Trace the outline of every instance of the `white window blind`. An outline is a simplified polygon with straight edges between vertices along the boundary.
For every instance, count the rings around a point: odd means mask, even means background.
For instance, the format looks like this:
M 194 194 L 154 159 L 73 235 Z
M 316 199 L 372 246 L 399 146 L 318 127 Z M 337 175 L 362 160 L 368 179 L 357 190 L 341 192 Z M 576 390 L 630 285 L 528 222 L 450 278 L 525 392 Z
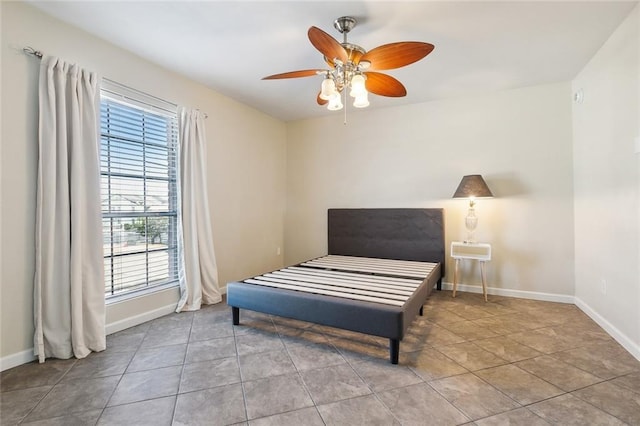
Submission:
M 124 88 L 108 87 L 101 92 L 101 182 L 105 276 L 105 294 L 107 298 L 155 288 L 171 284 L 177 285 L 178 276 L 177 235 L 177 121 L 175 106 L 158 106 L 159 100 Z

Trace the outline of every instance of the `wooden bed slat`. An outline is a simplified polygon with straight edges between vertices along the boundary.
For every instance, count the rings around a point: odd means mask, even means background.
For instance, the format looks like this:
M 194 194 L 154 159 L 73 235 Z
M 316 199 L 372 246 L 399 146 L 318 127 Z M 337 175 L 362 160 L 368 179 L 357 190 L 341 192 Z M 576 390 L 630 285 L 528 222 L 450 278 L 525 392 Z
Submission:
M 312 287 L 305 287 L 300 285 L 296 285 L 252 279 L 244 280 L 245 283 L 262 285 L 272 287 L 304 292 L 313 294 L 317 294 L 340 297 L 355 300 L 359 300 L 389 305 L 400 306 L 404 305 L 404 301 L 396 301 L 385 298 L 381 298 L 342 292 Z
M 404 289 L 402 288 L 382 287 L 374 285 L 368 285 L 360 283 L 355 284 L 346 280 L 332 279 L 318 279 L 315 277 L 307 277 L 297 274 L 286 274 L 270 273 L 256 278 L 275 279 L 282 279 L 295 282 L 319 284 L 319 285 L 332 286 L 338 288 L 342 288 L 347 291 L 354 290 L 372 291 L 376 292 L 409 296 L 413 291 Z
M 294 277 L 304 277 L 304 279 L 314 280 L 330 282 L 334 280 L 346 283 L 367 285 L 373 287 L 385 288 L 410 292 L 420 285 L 421 281 L 415 279 L 413 285 L 406 283 L 399 283 L 382 280 L 376 280 L 377 276 L 367 275 L 359 279 L 349 276 L 342 276 L 338 274 L 328 275 L 319 275 L 302 271 L 291 271 L 287 269 L 273 272 L 272 274 L 284 275 Z
M 282 269 L 288 271 L 300 271 L 309 275 L 324 276 L 329 277 L 336 276 L 347 277 L 355 281 L 363 281 L 372 282 L 389 283 L 403 285 L 409 288 L 416 288 L 415 282 L 419 284 L 419 280 L 415 279 L 394 277 L 357 273 L 319 269 L 304 267 L 294 267 L 296 266 Z
M 418 278 L 422 278 L 430 272 L 433 268 L 418 270 L 412 270 L 410 271 L 405 268 L 399 267 L 395 268 L 387 266 L 378 267 L 373 264 L 362 264 L 338 261 L 326 260 L 326 261 L 321 258 L 311 261 L 302 263 L 303 266 L 321 268 L 328 268 L 346 271 L 362 272 L 383 274 L 393 276 Z

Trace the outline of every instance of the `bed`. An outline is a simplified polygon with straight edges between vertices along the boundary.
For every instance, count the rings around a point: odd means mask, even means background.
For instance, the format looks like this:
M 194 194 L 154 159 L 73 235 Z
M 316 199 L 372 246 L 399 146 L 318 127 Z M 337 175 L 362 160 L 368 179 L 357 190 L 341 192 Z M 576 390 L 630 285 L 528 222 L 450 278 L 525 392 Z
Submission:
M 441 288 L 441 280 L 445 273 L 444 222 L 442 209 L 328 209 L 328 254 L 324 256 L 244 280 L 227 284 L 227 303 L 232 309 L 233 325 L 239 325 L 240 308 L 388 338 L 390 363 L 398 364 L 400 342 L 410 325 L 418 314 L 422 314 L 422 307 L 434 287 Z

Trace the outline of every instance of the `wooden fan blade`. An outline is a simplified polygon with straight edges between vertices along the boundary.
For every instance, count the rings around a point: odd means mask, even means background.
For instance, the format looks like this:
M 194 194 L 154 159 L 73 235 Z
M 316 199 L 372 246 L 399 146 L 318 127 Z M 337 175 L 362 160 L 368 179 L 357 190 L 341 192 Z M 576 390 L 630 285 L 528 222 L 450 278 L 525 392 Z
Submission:
M 423 58 L 434 50 L 434 45 L 422 42 L 398 42 L 380 46 L 373 49 L 368 52 L 360 58 L 360 63 L 367 61 L 371 63 L 369 70 L 386 70 L 398 68 L 411 64 Z
M 280 79 L 293 78 L 305 77 L 318 75 L 318 72 L 323 72 L 326 70 L 316 69 L 311 69 L 307 70 L 302 70 L 289 72 L 278 74 L 270 75 L 272 76 L 263 77 L 262 80 Z
M 308 31 L 308 37 L 313 46 L 325 56 L 327 60 L 332 61 L 337 58 L 344 63 L 347 61 L 348 57 L 347 53 L 341 44 L 331 36 L 322 30 L 312 25 Z
M 321 91 L 318 93 L 316 101 L 317 101 L 318 105 L 323 106 L 327 104 L 328 102 L 328 100 L 323 100 L 325 99 L 320 98 Z
M 397 79 L 386 74 L 375 72 L 365 72 L 366 77 L 365 86 L 368 91 L 377 95 L 391 97 L 402 97 L 407 94 L 406 89 Z

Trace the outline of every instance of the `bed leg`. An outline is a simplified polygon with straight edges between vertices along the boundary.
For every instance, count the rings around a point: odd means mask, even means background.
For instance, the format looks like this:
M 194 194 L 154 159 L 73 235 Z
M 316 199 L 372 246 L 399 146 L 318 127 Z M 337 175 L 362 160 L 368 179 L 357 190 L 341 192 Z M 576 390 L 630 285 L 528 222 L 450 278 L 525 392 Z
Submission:
M 232 307 L 232 321 L 233 325 L 239 325 L 239 308 L 237 307 Z
M 437 281 L 437 285 L 436 287 L 438 291 L 441 291 L 442 289 L 442 278 L 441 278 Z
M 399 347 L 400 341 L 397 339 L 390 339 L 390 362 L 393 364 L 398 364 L 399 354 Z

